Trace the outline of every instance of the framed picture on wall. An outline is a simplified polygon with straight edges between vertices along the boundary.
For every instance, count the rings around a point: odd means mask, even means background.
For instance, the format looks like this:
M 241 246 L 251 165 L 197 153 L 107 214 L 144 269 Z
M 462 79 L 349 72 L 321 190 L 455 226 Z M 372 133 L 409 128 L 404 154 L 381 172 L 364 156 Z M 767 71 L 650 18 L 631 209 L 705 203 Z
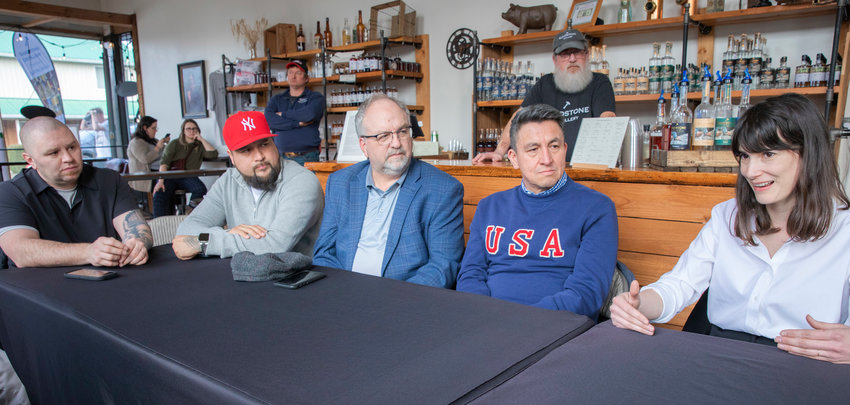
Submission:
M 208 112 L 206 107 L 207 93 L 205 77 L 205 61 L 194 61 L 177 65 L 182 114 L 183 118 L 208 118 Z
M 602 0 L 574 0 L 572 4 L 567 23 L 564 28 L 568 28 L 570 18 L 572 21 L 572 26 L 575 27 L 583 25 L 593 25 L 595 24 Z

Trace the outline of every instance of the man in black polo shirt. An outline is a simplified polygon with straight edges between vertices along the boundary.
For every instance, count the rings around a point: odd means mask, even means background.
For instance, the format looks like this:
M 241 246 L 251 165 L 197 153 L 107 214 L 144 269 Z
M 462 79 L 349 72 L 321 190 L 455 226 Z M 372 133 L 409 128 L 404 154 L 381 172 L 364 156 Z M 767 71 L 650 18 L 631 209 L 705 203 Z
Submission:
M 11 180 L 0 184 L 0 246 L 3 262 L 8 257 L 10 264 L 19 267 L 46 267 L 90 264 L 98 266 L 117 266 L 146 264 L 152 241 L 151 230 L 138 211 L 132 191 L 117 172 L 83 165 L 80 145 L 71 131 L 61 122 L 49 117 L 37 117 L 27 122 L 21 129 L 21 137 L 24 149 L 23 157 L 30 166 Z

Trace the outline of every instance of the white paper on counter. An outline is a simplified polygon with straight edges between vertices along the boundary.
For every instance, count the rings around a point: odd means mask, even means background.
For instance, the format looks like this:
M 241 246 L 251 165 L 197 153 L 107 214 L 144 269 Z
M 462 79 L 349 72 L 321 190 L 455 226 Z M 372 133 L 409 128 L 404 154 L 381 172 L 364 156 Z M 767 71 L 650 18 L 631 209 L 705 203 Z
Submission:
M 573 165 L 578 164 L 604 165 L 609 168 L 615 167 L 621 150 L 628 123 L 630 117 L 611 117 L 609 118 L 583 118 L 570 163 Z

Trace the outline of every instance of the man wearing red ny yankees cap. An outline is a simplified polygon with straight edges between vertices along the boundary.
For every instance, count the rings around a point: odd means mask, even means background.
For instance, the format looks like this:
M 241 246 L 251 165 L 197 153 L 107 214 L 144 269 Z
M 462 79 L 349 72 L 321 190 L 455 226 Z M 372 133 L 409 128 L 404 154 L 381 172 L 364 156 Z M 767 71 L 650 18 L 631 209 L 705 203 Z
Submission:
M 223 135 L 233 167 L 227 170 L 215 183 L 202 202 L 179 226 L 172 246 L 178 258 L 186 260 L 199 255 L 229 257 L 240 251 L 247 251 L 255 254 L 292 252 L 298 252 L 310 257 L 320 226 L 324 202 L 321 187 L 315 175 L 293 161 L 281 158 L 263 113 L 255 111 L 241 111 L 229 117 L 224 126 Z

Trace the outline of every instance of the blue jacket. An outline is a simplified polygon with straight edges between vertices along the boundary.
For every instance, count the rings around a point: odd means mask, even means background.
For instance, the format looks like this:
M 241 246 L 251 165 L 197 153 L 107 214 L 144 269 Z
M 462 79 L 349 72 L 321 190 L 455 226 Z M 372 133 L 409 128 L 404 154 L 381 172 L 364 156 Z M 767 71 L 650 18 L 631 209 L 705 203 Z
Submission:
M 381 276 L 420 284 L 448 288 L 454 287 L 464 246 L 462 205 L 463 197 L 463 187 L 455 178 L 426 163 L 413 158 L 406 178 L 400 189 L 389 231 L 381 269 Z M 351 270 L 361 233 L 368 197 L 366 186 L 366 176 L 371 167 L 368 160 L 330 174 L 327 182 L 324 213 L 319 235 L 314 251 L 313 265 Z
M 325 98 L 319 93 L 306 88 L 301 95 L 293 101 L 288 90 L 283 93 L 273 96 L 269 101 L 264 113 L 270 128 L 276 136 L 274 141 L 280 152 L 303 152 L 316 150 L 320 144 L 319 131 L 319 125 L 325 111 Z M 313 122 L 309 125 L 303 127 L 299 126 L 299 122 Z M 282 115 L 276 115 L 279 111 Z

